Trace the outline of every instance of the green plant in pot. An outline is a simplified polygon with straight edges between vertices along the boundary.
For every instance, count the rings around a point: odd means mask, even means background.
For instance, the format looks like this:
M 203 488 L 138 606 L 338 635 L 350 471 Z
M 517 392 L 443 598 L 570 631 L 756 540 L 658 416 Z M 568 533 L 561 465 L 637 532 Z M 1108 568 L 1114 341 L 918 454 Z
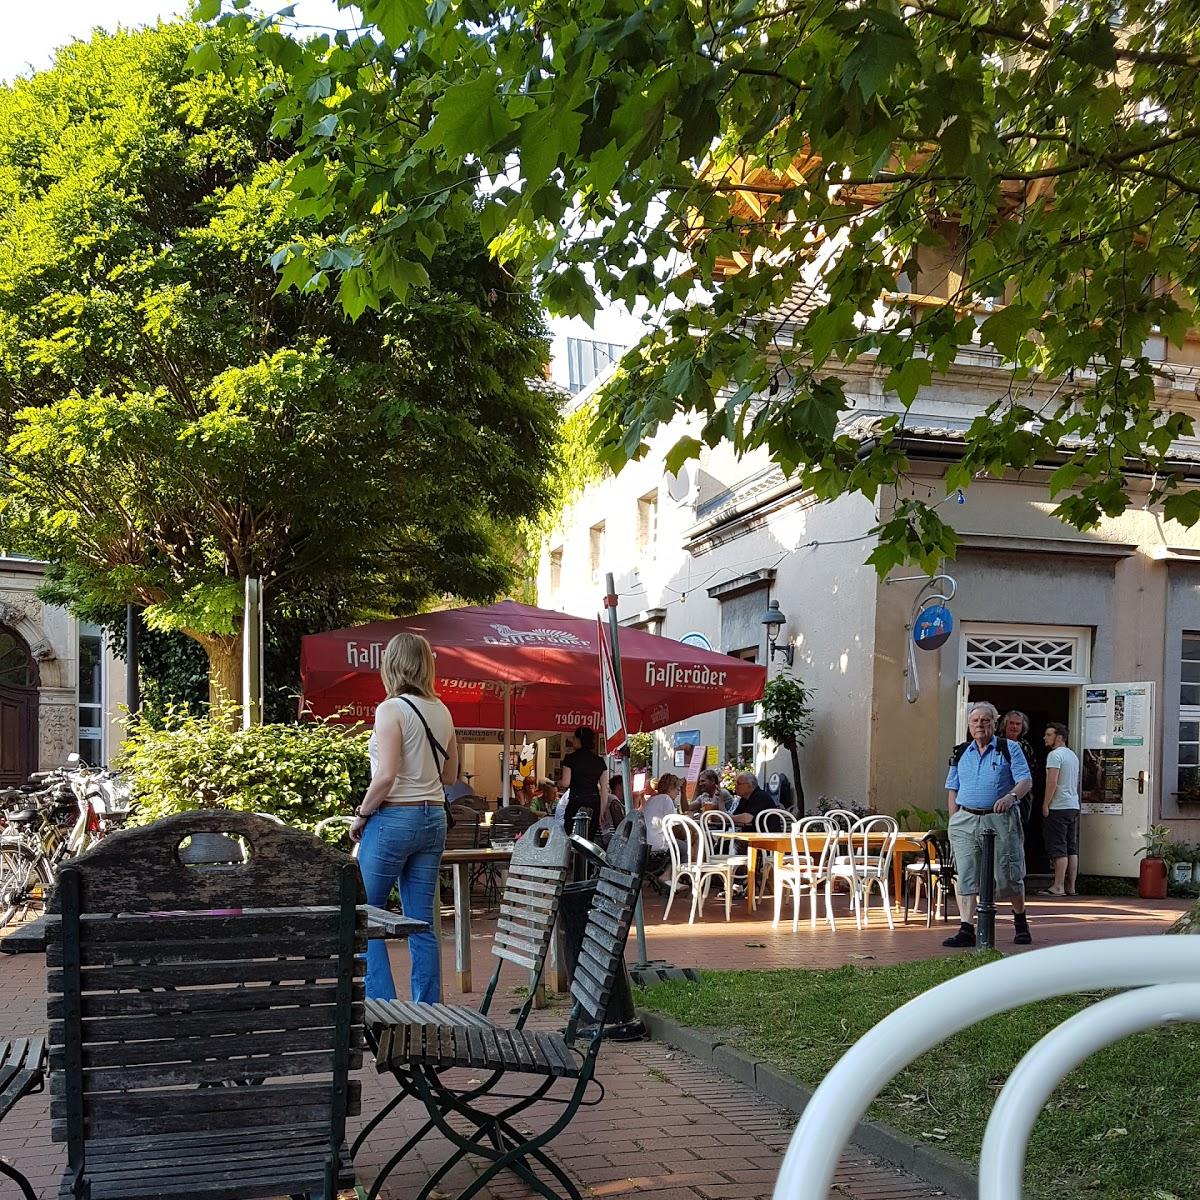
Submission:
M 1169 828 L 1164 825 L 1153 825 L 1148 829 L 1142 832 L 1143 844 L 1138 853 L 1144 856 L 1139 869 L 1139 897 L 1146 899 L 1164 899 L 1167 891 L 1167 876 L 1168 872 L 1166 856 L 1172 841 Z

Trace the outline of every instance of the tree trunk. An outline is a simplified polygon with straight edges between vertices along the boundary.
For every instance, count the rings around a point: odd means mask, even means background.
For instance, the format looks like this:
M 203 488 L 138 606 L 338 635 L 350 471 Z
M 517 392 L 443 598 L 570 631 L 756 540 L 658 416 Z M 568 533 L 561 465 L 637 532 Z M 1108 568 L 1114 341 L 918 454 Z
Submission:
M 189 635 L 202 645 L 208 658 L 209 672 L 209 702 L 212 709 L 225 708 L 230 714 L 231 723 L 240 723 L 240 706 L 242 702 L 242 638 L 240 634 L 228 635 L 200 634 L 188 631 Z
M 803 818 L 806 814 L 805 807 L 805 796 L 801 776 L 798 749 L 793 742 L 789 747 L 793 770 L 793 785 L 795 793 L 797 813 Z
M 1178 919 L 1166 932 L 1170 934 L 1195 934 L 1200 935 L 1200 899 L 1193 904 L 1191 908 Z

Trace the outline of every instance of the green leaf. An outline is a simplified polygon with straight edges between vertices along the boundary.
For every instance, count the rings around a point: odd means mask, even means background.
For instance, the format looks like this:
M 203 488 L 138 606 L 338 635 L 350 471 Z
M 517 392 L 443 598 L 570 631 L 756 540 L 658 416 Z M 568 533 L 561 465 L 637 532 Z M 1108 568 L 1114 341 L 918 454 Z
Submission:
M 450 159 L 492 151 L 517 128 L 497 93 L 497 80 L 492 74 L 483 73 L 449 87 L 435 105 L 436 116 L 428 132 L 416 143 L 419 148 L 436 149 Z
M 683 465 L 691 459 L 699 457 L 703 448 L 702 443 L 696 438 L 689 436 L 683 436 L 668 451 L 665 457 L 666 470 L 672 474 L 677 474 Z
M 554 108 L 537 109 L 521 118 L 519 139 L 522 173 L 531 187 L 535 189 L 548 179 L 561 156 L 571 156 L 576 152 L 583 123 L 583 114 L 573 111 L 564 113 Z
M 223 62 L 217 46 L 213 41 L 207 41 L 198 44 L 193 48 L 187 59 L 187 69 L 195 75 L 202 75 L 219 72 L 223 69 Z
M 311 126 L 310 132 L 313 137 L 331 137 L 338 125 L 339 117 L 337 113 L 329 113 Z
M 192 6 L 192 16 L 194 20 L 201 22 L 212 21 L 220 15 L 221 7 L 221 0 L 195 0 Z

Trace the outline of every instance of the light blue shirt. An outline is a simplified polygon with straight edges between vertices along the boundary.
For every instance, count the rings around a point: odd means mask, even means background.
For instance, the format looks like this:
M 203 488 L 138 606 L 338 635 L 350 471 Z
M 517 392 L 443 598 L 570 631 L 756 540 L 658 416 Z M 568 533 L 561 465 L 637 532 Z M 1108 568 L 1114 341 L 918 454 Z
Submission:
M 946 781 L 946 789 L 958 792 L 956 802 L 959 807 L 989 812 L 1000 798 L 1013 790 L 1017 782 L 1031 779 L 1031 771 L 1019 744 L 1008 741 L 1009 762 L 999 753 L 997 737 L 993 737 L 982 753 L 972 739 L 957 764 L 951 764 Z

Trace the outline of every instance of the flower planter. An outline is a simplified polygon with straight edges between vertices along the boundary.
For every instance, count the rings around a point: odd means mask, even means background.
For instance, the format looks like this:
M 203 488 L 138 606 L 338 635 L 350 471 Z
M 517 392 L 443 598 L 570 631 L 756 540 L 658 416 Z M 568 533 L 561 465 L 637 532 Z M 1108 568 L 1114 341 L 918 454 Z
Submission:
M 1145 899 L 1160 899 L 1165 898 L 1167 890 L 1167 866 L 1164 859 L 1148 857 L 1141 861 L 1139 873 L 1139 897 Z

